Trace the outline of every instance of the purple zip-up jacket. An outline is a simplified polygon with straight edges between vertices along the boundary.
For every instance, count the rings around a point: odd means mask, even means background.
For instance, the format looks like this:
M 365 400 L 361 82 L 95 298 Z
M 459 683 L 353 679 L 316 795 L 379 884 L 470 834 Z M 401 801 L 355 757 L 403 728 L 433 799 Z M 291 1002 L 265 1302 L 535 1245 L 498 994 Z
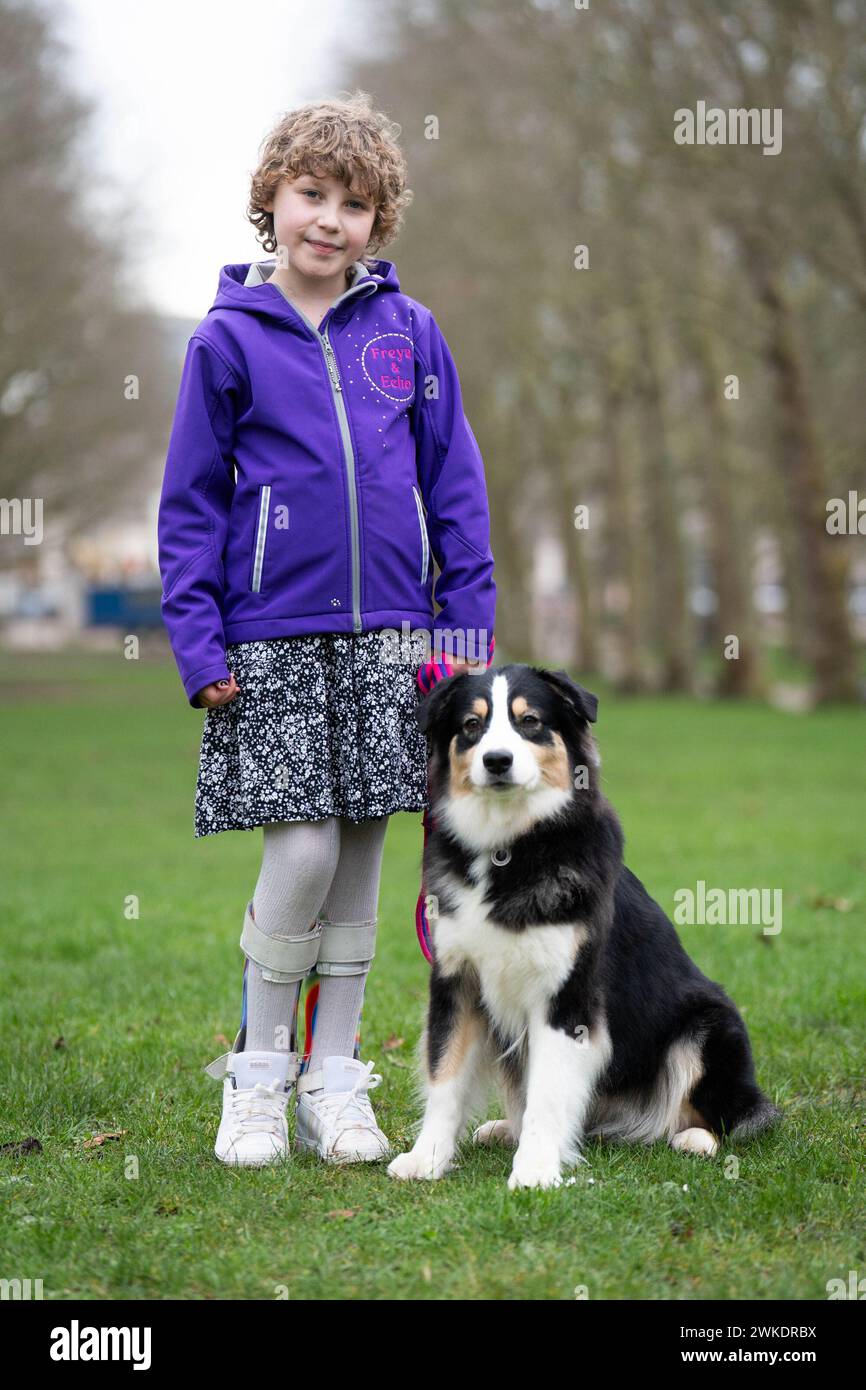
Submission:
M 302 634 L 424 631 L 448 652 L 453 631 L 463 634 L 454 656 L 489 662 L 492 651 L 496 596 L 483 461 L 464 412 L 455 362 L 430 310 L 400 291 L 394 263 L 377 259 L 370 268 L 354 262 L 351 284 L 315 326 L 266 275 L 276 262 L 224 265 L 214 305 L 189 339 L 168 449 L 158 517 L 159 565 L 163 583 L 162 614 L 189 704 L 206 685 L 229 676 L 226 643 Z M 441 611 L 433 618 L 433 555 L 440 569 L 434 595 Z

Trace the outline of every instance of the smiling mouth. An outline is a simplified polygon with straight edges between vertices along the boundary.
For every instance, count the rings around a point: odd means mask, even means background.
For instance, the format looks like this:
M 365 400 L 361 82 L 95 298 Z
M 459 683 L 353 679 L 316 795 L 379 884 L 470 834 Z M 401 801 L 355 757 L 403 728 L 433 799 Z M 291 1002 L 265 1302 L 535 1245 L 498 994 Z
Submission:
M 334 251 L 341 249 L 336 244 L 326 243 L 310 239 L 308 243 L 320 249 Z

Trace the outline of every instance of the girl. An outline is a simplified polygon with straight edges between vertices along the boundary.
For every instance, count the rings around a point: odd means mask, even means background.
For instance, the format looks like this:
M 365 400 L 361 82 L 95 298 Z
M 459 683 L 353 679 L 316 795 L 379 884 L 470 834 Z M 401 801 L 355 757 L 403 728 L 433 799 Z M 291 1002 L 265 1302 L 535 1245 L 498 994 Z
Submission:
M 333 1163 L 385 1158 L 390 1149 L 366 1095 L 382 1078 L 360 1060 L 359 1029 L 366 978 L 374 953 L 382 850 L 389 815 L 426 808 L 426 745 L 415 718 L 419 689 L 452 672 L 490 664 L 496 593 L 483 463 L 465 415 L 454 361 L 430 310 L 400 291 L 395 265 L 367 254 L 395 238 L 410 198 L 396 128 L 358 91 L 348 100 L 310 104 L 287 114 L 265 139 L 252 180 L 247 216 L 276 260 L 222 267 L 215 303 L 189 340 L 167 456 L 158 523 L 163 616 L 189 703 L 206 709 L 195 803 L 195 836 L 263 826 L 263 858 L 255 891 L 246 908 L 240 944 L 245 956 L 242 1019 L 232 1050 L 204 1070 L 223 1081 L 223 1111 L 214 1153 L 225 1163 L 257 1166 L 289 1156 L 286 1105 L 297 1081 L 296 1143 Z M 300 983 L 314 972 L 319 978 L 315 1015 L 308 1014 L 304 1057 L 295 1052 Z M 431 552 L 439 566 L 434 621 Z

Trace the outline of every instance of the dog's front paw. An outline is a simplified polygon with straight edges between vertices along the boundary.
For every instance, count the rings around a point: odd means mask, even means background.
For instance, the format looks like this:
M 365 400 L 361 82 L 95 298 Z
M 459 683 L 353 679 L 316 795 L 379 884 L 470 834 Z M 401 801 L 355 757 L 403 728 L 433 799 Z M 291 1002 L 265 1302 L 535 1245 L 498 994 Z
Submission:
M 440 1178 L 453 1167 L 450 1158 L 446 1156 L 437 1158 L 434 1154 L 417 1148 L 399 1155 L 388 1165 L 386 1172 L 393 1177 L 406 1180 L 418 1179 L 435 1180 Z
M 498 1142 L 514 1145 L 514 1136 L 508 1121 L 500 1119 L 486 1122 L 477 1128 L 473 1134 L 473 1142 L 482 1145 L 491 1145 Z
M 555 1158 L 522 1158 L 517 1154 L 508 1181 L 508 1190 L 514 1190 L 520 1188 L 548 1188 L 562 1186 L 561 1166 Z

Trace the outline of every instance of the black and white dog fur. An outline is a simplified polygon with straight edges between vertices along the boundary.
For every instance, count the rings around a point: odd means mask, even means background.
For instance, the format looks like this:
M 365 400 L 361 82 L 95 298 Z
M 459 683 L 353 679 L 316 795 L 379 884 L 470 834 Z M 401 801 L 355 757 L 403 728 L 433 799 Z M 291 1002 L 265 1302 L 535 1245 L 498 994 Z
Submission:
M 452 1167 L 456 1147 L 472 1117 L 483 1113 L 492 1084 L 501 1090 L 506 1117 L 475 1130 L 476 1142 L 506 1141 L 515 1147 L 508 1187 L 544 1188 L 561 1184 L 563 1167 L 581 1162 L 581 1140 L 593 1136 L 648 1143 L 663 1139 L 680 1151 L 713 1156 L 723 1136 L 753 1136 L 782 1115 L 757 1086 L 747 1029 L 733 1001 L 698 969 L 684 949 L 670 920 L 622 860 L 623 834 L 618 817 L 599 789 L 599 757 L 589 724 L 596 719 L 597 699 L 562 672 L 513 664 L 452 676 L 432 688 L 417 709 L 419 725 L 428 738 L 428 786 L 435 827 L 428 838 L 423 862 L 433 954 L 427 1022 L 418 1049 L 425 1113 L 414 1147 L 393 1160 L 386 1171 L 397 1179 L 439 1178 Z

